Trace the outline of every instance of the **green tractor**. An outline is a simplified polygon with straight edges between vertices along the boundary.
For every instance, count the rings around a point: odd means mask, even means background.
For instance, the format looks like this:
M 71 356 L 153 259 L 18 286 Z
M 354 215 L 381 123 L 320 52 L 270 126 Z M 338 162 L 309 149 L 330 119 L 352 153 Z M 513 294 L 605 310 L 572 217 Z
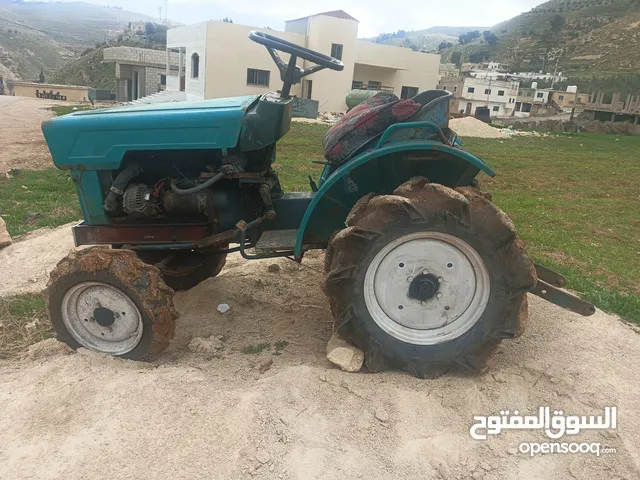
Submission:
M 43 122 L 43 131 L 57 168 L 71 171 L 85 221 L 72 228 L 76 245 L 98 245 L 71 253 L 52 271 L 48 289 L 48 309 L 58 337 L 74 348 L 83 347 L 129 359 L 151 360 L 165 349 L 174 335 L 176 315 L 172 300 L 174 291 L 190 288 L 222 271 L 227 253 L 238 252 L 246 259 L 285 257 L 301 262 L 306 251 L 326 248 L 324 292 L 328 295 L 337 332 L 364 351 L 367 369 L 403 368 L 422 378 L 456 368 L 478 371 L 502 339 L 518 337 L 526 324 L 528 291 L 585 316 L 594 313 L 594 307 L 559 289 L 565 279 L 547 269 L 533 265 L 515 231 L 512 221 L 478 189 L 477 174 L 495 175 L 481 159 L 463 150 L 455 133 L 448 128 L 450 92 L 429 90 L 405 101 L 384 92 L 358 105 L 326 134 L 324 144 L 327 161 L 317 183 L 310 177 L 310 192 L 285 193 L 273 168 L 277 141 L 289 131 L 292 113 L 291 87 L 306 76 L 322 69 L 343 70 L 341 61 L 264 33 L 250 32 L 250 39 L 265 46 L 281 72 L 282 90 L 266 94 L 205 101 L 124 107 L 76 113 Z M 295 65 L 300 58 L 315 65 L 304 69 Z M 289 53 L 289 63 L 283 61 L 277 51 Z

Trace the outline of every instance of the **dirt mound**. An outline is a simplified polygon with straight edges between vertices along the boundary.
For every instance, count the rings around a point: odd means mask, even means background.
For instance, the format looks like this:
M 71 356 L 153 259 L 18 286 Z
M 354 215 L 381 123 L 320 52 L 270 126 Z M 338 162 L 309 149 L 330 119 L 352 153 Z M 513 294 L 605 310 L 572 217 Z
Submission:
M 424 478 L 524 479 L 543 478 L 636 478 L 640 473 L 640 385 L 637 380 L 640 361 L 640 336 L 616 318 L 600 313 L 584 319 L 530 296 L 531 322 L 523 338 L 502 343 L 485 374 L 478 376 L 448 376 L 424 382 L 401 372 L 347 374 L 332 366 L 325 358 L 326 343 L 333 331 L 327 302 L 321 290 L 323 254 L 313 253 L 300 265 L 284 259 L 246 262 L 233 255 L 222 274 L 175 298 L 180 317 L 174 342 L 155 364 L 125 361 L 82 350 L 73 355 L 0 362 L 0 478 L 191 478 L 339 479 L 352 478 L 391 479 Z M 593 441 L 617 449 L 616 455 L 554 454 L 533 457 L 515 452 L 520 442 L 549 442 L 540 431 L 511 430 L 479 442 L 468 436 L 474 415 L 490 415 L 506 409 L 535 413 L 540 405 L 579 415 L 600 415 L 604 406 L 618 406 L 618 431 L 590 431 L 561 441 Z M 196 338 L 216 339 L 215 355 L 204 355 L 188 344 Z M 223 302 L 231 308 L 224 315 L 216 309 Z
M 464 118 L 451 119 L 449 123 L 449 128 L 456 132 L 458 136 L 462 137 L 495 138 L 504 138 L 505 134 L 499 129 L 493 127 L 473 117 L 462 117 Z

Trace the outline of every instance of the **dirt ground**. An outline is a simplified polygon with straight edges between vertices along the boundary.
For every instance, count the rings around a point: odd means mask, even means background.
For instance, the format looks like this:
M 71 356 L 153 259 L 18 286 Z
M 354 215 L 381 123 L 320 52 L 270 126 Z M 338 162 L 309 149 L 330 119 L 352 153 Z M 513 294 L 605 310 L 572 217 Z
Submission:
M 43 120 L 53 117 L 53 113 L 49 108 L 54 105 L 60 105 L 60 102 L 50 101 L 33 98 L 4 96 L 0 96 L 0 174 L 4 174 L 13 168 L 26 169 L 41 169 L 53 166 L 51 156 L 41 131 L 41 124 Z
M 436 380 L 419 380 L 401 372 L 347 374 L 336 369 L 325 359 L 325 345 L 332 332 L 331 314 L 321 288 L 322 254 L 313 252 L 300 266 L 288 260 L 246 262 L 234 255 L 221 275 L 175 297 L 180 316 L 175 340 L 159 360 L 151 364 L 124 361 L 81 350 L 74 354 L 46 353 L 0 363 L 0 479 L 80 479 L 179 478 L 236 479 L 432 479 L 640 479 L 640 337 L 637 330 L 602 312 L 588 318 L 580 317 L 530 296 L 530 324 L 523 338 L 502 343 L 485 374 L 474 376 L 448 375 Z M 618 406 L 618 430 L 586 432 L 560 441 L 597 442 L 617 450 L 616 454 L 547 454 L 533 457 L 517 452 L 519 443 L 551 441 L 538 431 L 507 431 L 479 442 L 468 435 L 475 415 L 492 415 L 507 409 L 534 414 L 541 405 L 579 415 L 601 415 L 605 406 Z M 214 359 L 191 353 L 187 347 L 193 337 L 223 336 L 223 346 Z M 279 356 L 273 347 L 252 356 L 241 351 L 251 344 L 289 342 Z M 22 242 L 39 241 L 39 258 L 46 257 L 44 238 L 59 234 L 55 229 Z M 50 271 L 56 259 L 50 256 L 34 270 Z M 0 266 L 1 279 L 12 277 L 17 267 Z M 229 304 L 232 310 L 222 315 L 216 309 L 221 302 Z M 65 254 L 60 244 L 50 243 L 60 257 Z M 268 267 L 275 262 L 281 267 L 275 274 Z

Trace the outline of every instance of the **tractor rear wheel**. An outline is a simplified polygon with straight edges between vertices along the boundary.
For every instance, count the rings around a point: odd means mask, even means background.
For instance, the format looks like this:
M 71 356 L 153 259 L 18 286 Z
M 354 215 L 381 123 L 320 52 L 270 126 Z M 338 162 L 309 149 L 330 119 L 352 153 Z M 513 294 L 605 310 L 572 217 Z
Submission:
M 162 270 L 162 276 L 166 284 L 176 291 L 189 290 L 208 278 L 217 276 L 221 271 L 226 263 L 226 254 L 215 254 L 209 255 L 193 251 L 177 251 Z M 137 255 L 143 262 L 154 265 L 160 262 L 171 252 L 167 251 L 138 251 Z
M 366 364 L 370 371 L 380 371 L 387 367 L 401 367 L 422 378 L 434 377 L 453 369 L 480 371 L 502 339 L 516 337 L 522 333 L 527 319 L 527 293 L 536 285 L 535 271 L 510 219 L 474 187 L 453 189 L 416 177 L 397 188 L 393 195 L 366 195 L 355 205 L 346 221 L 347 227 L 334 235 L 327 250 L 325 268 L 326 277 L 325 290 L 329 297 L 337 332 L 364 351 Z
M 139 260 L 133 252 L 126 250 L 113 250 L 101 247 L 95 247 L 74 252 L 62 259 L 51 273 L 47 291 L 47 301 L 50 318 L 59 339 L 75 349 L 81 347 L 124 358 L 138 360 L 151 360 L 167 347 L 174 335 L 177 313 L 173 304 L 173 291 L 163 282 L 158 269 Z

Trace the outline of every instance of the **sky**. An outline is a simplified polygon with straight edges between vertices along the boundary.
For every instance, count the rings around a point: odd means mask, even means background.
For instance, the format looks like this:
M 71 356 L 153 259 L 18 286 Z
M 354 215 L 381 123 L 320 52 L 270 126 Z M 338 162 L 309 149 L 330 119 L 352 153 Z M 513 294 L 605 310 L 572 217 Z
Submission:
M 276 30 L 284 30 L 284 21 L 301 17 L 320 12 L 341 9 L 360 21 L 358 37 L 370 37 L 381 33 L 392 32 L 400 29 L 415 30 L 436 26 L 492 26 L 530 9 L 544 0 L 457 0 L 453 3 L 441 0 L 404 1 L 397 4 L 388 0 L 324 0 L 319 2 L 295 0 L 169 0 L 168 13 L 170 19 L 186 24 L 195 23 L 210 19 L 219 20 L 225 17 L 232 18 L 235 23 L 260 27 L 270 27 Z M 115 6 L 157 17 L 159 5 L 164 5 L 165 0 L 83 0 L 92 3 Z

